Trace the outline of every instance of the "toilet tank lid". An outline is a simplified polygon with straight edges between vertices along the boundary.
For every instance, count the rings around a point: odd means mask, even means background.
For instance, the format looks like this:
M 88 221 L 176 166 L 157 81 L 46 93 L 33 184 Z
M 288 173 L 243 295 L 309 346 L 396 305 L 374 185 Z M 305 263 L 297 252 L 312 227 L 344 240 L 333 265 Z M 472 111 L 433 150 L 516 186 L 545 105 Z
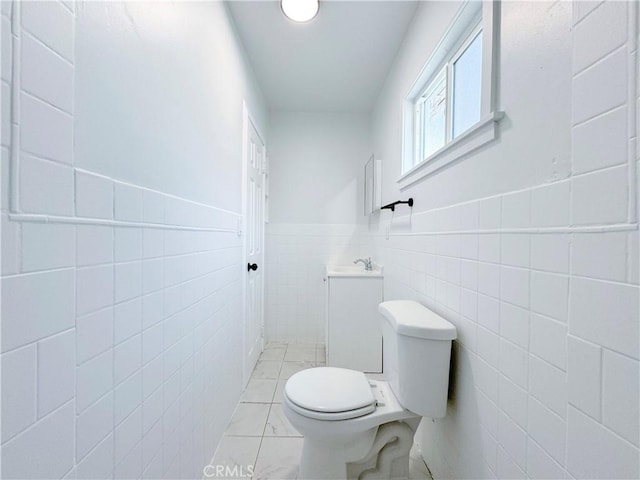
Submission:
M 417 302 L 409 300 L 395 300 L 383 302 L 379 306 L 379 312 L 386 318 L 397 333 L 402 335 L 427 339 L 440 340 L 454 340 L 457 336 L 455 326 L 434 312 Z

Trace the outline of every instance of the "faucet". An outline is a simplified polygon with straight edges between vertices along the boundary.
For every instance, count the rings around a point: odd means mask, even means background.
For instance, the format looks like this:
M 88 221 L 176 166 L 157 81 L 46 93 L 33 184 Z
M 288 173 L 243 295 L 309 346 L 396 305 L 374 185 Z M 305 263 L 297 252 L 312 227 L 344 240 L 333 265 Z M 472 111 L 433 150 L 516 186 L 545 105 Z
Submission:
M 362 262 L 364 265 L 366 271 L 371 271 L 372 269 L 372 262 L 370 257 L 366 258 L 368 259 L 357 259 L 352 263 L 356 264 L 360 262 Z

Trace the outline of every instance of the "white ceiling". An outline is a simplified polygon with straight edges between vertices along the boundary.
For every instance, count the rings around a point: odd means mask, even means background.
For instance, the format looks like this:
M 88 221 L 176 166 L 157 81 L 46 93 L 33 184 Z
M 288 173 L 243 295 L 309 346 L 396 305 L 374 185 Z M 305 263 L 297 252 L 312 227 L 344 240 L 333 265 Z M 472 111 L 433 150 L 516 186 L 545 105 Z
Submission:
M 321 111 L 366 112 L 371 109 L 418 5 L 418 1 L 331 1 L 321 0 L 319 13 L 311 22 L 303 24 L 293 23 L 282 14 L 278 1 L 230 1 L 229 6 L 241 38 L 270 109 L 292 111 Z

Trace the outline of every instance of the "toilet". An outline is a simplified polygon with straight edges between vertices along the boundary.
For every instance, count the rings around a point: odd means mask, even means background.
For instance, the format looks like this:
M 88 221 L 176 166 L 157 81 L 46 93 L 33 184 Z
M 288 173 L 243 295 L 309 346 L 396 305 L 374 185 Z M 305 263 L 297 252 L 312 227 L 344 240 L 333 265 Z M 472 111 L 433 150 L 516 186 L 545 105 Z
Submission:
M 399 479 L 408 477 L 409 453 L 417 427 L 422 417 L 440 418 L 446 415 L 451 344 L 456 337 L 456 327 L 435 313 L 415 301 L 397 300 L 380 303 L 379 308 L 383 341 L 383 367 L 385 380 L 370 380 L 361 372 L 344 368 L 320 367 L 301 371 L 290 377 L 284 388 L 283 411 L 290 422 L 304 437 L 299 479 L 305 480 L 336 479 Z

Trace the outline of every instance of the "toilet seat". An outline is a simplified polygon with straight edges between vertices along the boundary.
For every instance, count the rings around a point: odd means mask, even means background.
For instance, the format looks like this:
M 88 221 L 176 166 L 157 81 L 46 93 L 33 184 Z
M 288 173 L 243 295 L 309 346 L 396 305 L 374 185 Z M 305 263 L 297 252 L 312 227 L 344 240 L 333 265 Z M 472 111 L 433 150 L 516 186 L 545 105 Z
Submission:
M 348 369 L 332 367 L 320 367 L 301 371 L 292 376 L 286 383 L 284 395 L 291 408 L 299 414 L 309 418 L 321 420 L 346 420 L 369 414 L 376 410 L 376 401 L 366 376 L 361 372 Z

